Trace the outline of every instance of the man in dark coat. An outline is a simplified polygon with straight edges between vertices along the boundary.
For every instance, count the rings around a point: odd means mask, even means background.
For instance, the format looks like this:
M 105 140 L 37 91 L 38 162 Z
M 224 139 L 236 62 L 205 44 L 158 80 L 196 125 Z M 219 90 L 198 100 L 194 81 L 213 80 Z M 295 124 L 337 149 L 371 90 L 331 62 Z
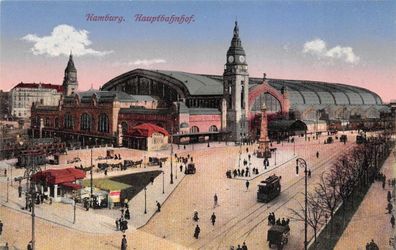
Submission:
M 194 236 L 197 240 L 198 239 L 200 232 L 200 227 L 197 225 L 195 229 Z
M 246 187 L 248 191 L 248 189 L 250 184 L 248 179 L 247 181 L 246 179 Z
M 248 250 L 248 249 L 245 242 L 243 242 L 242 249 L 243 250 Z
M 393 229 L 395 225 L 395 219 L 394 215 L 392 215 L 390 221 L 390 222 L 392 226 Z M 0 234 L 1 234 L 1 233 L 0 232 Z
M 22 192 L 22 186 L 19 185 L 18 188 L 18 197 L 21 198 Z
M 214 226 L 216 220 L 216 216 L 214 212 L 213 213 L 211 217 L 211 221 L 213 226 Z
M 127 208 L 125 212 L 125 219 L 128 220 L 130 219 L 130 212 L 128 208 Z
M 0 221 L 0 236 L 2 234 L 3 226 L 3 224 L 1 220 Z
M 157 200 L 156 202 L 157 208 L 157 212 L 160 212 L 161 210 L 161 205 Z
M 121 250 L 126 250 L 127 248 L 127 242 L 126 235 L 123 235 L 123 237 L 121 243 Z

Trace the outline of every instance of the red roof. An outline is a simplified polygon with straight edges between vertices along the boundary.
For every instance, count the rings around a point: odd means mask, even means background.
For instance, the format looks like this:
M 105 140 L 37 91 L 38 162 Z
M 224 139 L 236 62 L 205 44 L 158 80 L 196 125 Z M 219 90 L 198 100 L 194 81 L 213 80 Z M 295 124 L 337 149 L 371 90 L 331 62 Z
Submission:
M 65 183 L 60 184 L 64 187 L 76 190 L 79 189 L 83 188 L 82 187 L 80 184 L 72 183 L 69 182 Z
M 46 89 L 54 89 L 58 92 L 63 92 L 63 87 L 62 85 L 58 85 L 42 83 L 24 83 L 22 82 L 18 84 L 13 88 L 34 88 L 36 89 L 40 87 Z
M 165 136 L 169 136 L 169 135 L 168 131 L 163 128 L 150 123 L 145 123 L 140 125 L 139 125 L 132 128 L 133 132 L 132 131 L 132 135 L 147 137 L 151 137 L 153 133 L 160 133 L 164 135 Z
M 73 168 L 66 168 L 64 169 L 50 169 L 43 171 L 41 171 L 37 173 L 32 176 L 32 180 L 37 181 L 45 181 L 49 184 L 53 184 L 51 185 L 57 184 L 70 183 L 76 181 L 77 179 L 81 179 L 85 178 L 85 172 L 81 170 Z

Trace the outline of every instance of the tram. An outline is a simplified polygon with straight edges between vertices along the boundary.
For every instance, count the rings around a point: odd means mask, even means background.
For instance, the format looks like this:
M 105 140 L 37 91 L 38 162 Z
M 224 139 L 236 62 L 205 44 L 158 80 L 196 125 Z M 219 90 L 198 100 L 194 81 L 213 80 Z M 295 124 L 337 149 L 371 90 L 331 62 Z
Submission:
M 275 174 L 270 176 L 263 181 L 262 181 L 258 184 L 257 199 L 258 202 L 263 202 L 267 203 L 275 198 L 280 194 L 281 190 L 281 183 L 280 185 L 281 176 L 276 176 Z

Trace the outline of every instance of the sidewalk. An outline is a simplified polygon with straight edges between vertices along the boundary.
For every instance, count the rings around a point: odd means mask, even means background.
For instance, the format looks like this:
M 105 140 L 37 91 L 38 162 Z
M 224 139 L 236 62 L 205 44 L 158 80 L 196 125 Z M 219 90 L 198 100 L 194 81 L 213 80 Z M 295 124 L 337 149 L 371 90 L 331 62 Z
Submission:
M 148 171 L 160 170 L 164 173 L 157 176 L 152 184 L 147 184 L 146 197 L 146 213 L 144 213 L 145 207 L 145 193 L 144 189 L 133 198 L 129 203 L 131 218 L 128 224 L 129 230 L 133 230 L 141 227 L 145 225 L 157 211 L 156 200 L 162 205 L 177 186 L 184 179 L 184 166 L 182 173 L 174 160 L 173 167 L 173 184 L 170 184 L 170 160 L 161 168 L 157 167 L 137 168 L 133 168 L 126 171 L 112 171 L 108 173 L 108 177 Z M 119 209 L 92 209 L 85 211 L 80 203 L 76 205 L 76 223 L 73 225 L 73 206 L 69 204 L 59 203 L 54 203 L 51 205 L 45 203 L 35 206 L 35 211 L 36 217 L 53 223 L 59 225 L 79 231 L 93 233 L 111 233 L 115 231 L 115 220 L 120 217 L 120 213 Z M 0 197 L 0 205 L 21 213 L 30 214 L 29 212 L 21 209 L 25 204 L 25 195 L 18 199 L 17 186 L 15 182 L 14 185 L 9 187 L 8 202 L 6 202 L 7 192 L 1 192 Z M 0 177 L 0 190 L 7 190 L 7 177 Z M 94 173 L 93 178 L 104 178 L 104 173 Z M 0 169 L 8 168 L 8 162 L 0 162 Z M 26 186 L 23 181 L 22 188 Z M 21 172 L 21 170 L 17 171 L 13 172 Z M 86 177 L 89 178 L 89 173 Z
M 337 243 L 335 249 L 343 250 L 344 249 L 365 249 L 366 243 L 370 242 L 373 239 L 380 249 L 393 249 L 389 244 L 389 238 L 394 236 L 394 229 L 392 229 L 390 222 L 391 215 L 387 214 L 386 208 L 387 204 L 387 192 L 391 189 L 386 182 L 385 191 L 382 187 L 382 183 L 377 181 L 371 186 L 371 187 L 354 215 L 348 225 L 343 234 Z M 386 161 L 381 171 L 385 174 L 387 178 L 395 178 L 396 164 L 395 153 L 395 148 Z M 396 215 L 395 210 L 395 203 L 394 205 L 393 214 Z

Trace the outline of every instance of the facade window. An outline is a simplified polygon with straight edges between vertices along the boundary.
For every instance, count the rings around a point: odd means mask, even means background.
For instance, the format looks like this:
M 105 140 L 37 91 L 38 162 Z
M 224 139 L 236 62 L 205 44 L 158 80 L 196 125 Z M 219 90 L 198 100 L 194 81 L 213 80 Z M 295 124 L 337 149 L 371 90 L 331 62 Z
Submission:
M 268 112 L 277 112 L 281 111 L 281 105 L 279 101 L 275 97 L 268 93 L 264 93 L 262 94 L 256 98 L 252 107 L 252 111 L 261 111 L 262 104 L 265 103 L 267 111 Z
M 101 113 L 99 117 L 98 124 L 98 130 L 99 132 L 103 132 L 105 133 L 109 132 L 109 120 L 107 114 L 103 113 Z
M 66 113 L 68 114 L 65 114 L 64 121 L 64 127 L 67 129 L 72 129 L 74 126 L 73 122 L 73 118 L 71 114 L 70 113 Z
M 45 127 L 50 127 L 51 123 L 50 125 L 50 120 L 47 116 L 45 119 Z
M 218 130 L 218 128 L 214 125 L 213 125 L 209 127 L 209 132 L 217 132 Z
M 194 126 L 190 128 L 190 132 L 193 133 L 198 133 L 199 132 L 199 128 L 196 126 Z
M 91 119 L 91 115 L 87 114 L 88 113 L 84 113 L 81 115 L 80 122 L 80 130 L 89 131 L 91 130 L 92 126 L 91 127 L 92 122 Z

